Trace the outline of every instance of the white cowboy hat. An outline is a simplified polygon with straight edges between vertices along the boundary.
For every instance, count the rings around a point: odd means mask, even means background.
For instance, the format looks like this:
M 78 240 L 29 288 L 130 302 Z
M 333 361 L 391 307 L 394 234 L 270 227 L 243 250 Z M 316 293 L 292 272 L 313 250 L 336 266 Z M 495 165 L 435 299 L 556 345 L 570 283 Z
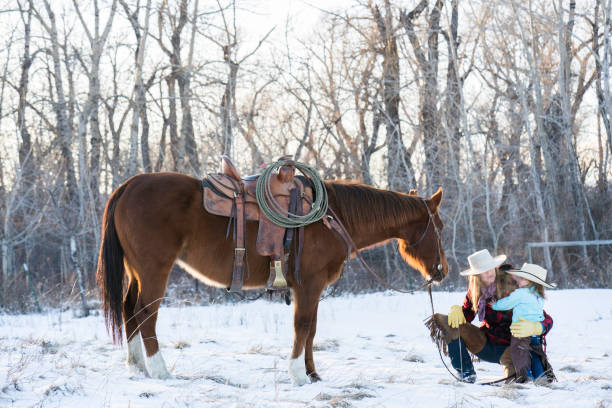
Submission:
M 530 281 L 544 286 L 548 288 L 556 288 L 557 285 L 553 283 L 551 285 L 545 281 L 547 273 L 547 270 L 540 266 L 535 264 L 524 263 L 520 269 L 511 269 L 506 271 L 513 275 L 521 277 Z
M 468 257 L 468 261 L 470 268 L 459 273 L 463 276 L 477 275 L 499 266 L 507 259 L 506 255 L 499 255 L 493 258 L 487 249 L 483 249 L 472 254 Z

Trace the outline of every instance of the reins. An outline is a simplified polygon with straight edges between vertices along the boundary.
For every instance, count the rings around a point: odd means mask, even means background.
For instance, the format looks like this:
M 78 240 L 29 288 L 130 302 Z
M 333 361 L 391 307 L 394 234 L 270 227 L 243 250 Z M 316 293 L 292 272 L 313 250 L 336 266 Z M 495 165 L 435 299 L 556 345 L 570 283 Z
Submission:
M 348 249 L 347 261 L 352 249 L 356 256 L 367 271 L 371 274 L 382 284 L 389 289 L 402 293 L 413 293 L 427 287 L 432 313 L 432 319 L 435 314 L 431 286 L 433 279 L 426 281 L 421 287 L 408 291 L 400 289 L 388 283 L 368 265 L 348 232 L 331 207 L 327 210 L 336 218 L 334 219 L 328 215 L 327 222 L 342 237 L 346 244 Z M 433 215 L 424 199 L 422 200 L 428 213 L 428 222 L 424 231 L 418 240 L 408 246 L 413 247 L 419 244 L 423 240 L 426 235 L 433 218 Z M 460 382 L 464 381 L 452 372 L 444 360 L 440 344 L 436 342 L 437 347 L 441 362 L 452 377 Z M 439 230 L 433 221 L 434 230 L 437 238 L 438 261 L 442 260 L 441 251 L 441 238 Z M 484 383 L 478 383 L 478 385 L 490 385 L 506 381 L 516 376 L 514 374 L 504 378 Z M 459 343 L 462 339 L 459 335 Z M 438 269 L 441 265 L 442 264 L 438 264 Z M 463 373 L 463 366 L 461 370 Z M 461 355 L 460 360 L 462 361 Z
M 437 347 L 441 362 L 449 373 L 453 378 L 460 382 L 465 382 L 464 380 L 459 378 L 448 366 L 444 360 L 442 350 L 439 342 L 435 342 Z M 474 383 L 480 385 L 491 385 L 499 383 L 504 382 L 511 379 L 516 377 L 516 374 L 512 374 L 512 375 L 496 380 L 480 383 Z M 431 315 L 432 319 L 435 314 L 433 303 L 433 298 L 431 288 L 432 287 L 428 287 L 428 291 L 432 313 Z M 463 360 L 461 357 L 461 351 L 462 349 L 460 344 L 459 351 L 460 349 L 461 372 L 463 372 Z M 461 342 L 461 336 L 457 339 Z M 434 322 L 435 325 L 435 319 Z
M 443 357 L 441 348 L 439 343 L 437 341 L 436 343 L 437 347 L 441 361 L 446 369 L 452 377 L 454 377 L 457 381 L 462 382 L 463 380 L 461 379 L 450 370 Z M 432 313 L 432 315 L 431 313 L 432 319 L 435 314 L 433 302 L 433 297 L 432 295 L 431 286 L 428 286 L 428 291 L 430 302 Z M 461 341 L 460 338 L 462 337 L 459 337 L 459 341 Z
M 440 345 L 437 341 L 436 344 L 440 358 L 444 366 L 451 376 L 457 380 L 463 383 L 463 379 L 461 379 L 456 375 L 450 369 L 444 360 L 441 349 Z M 505 381 L 515 377 L 515 374 L 506 377 L 501 379 L 488 382 L 484 383 L 477 383 L 480 385 L 490 385 Z M 427 285 L 432 313 L 431 315 L 432 319 L 435 315 L 435 312 L 433 302 L 433 297 L 431 289 L 431 285 Z M 434 228 L 437 236 L 438 242 L 438 253 L 439 259 L 441 259 L 440 246 L 440 239 L 441 239 L 439 231 L 437 227 L 434 222 Z M 459 335 L 458 339 L 459 343 L 459 347 L 461 366 L 461 371 L 463 374 L 463 360 L 461 355 L 462 351 L 461 342 L 461 336 Z M 428 212 L 430 220 L 434 217 L 425 202 L 425 206 Z

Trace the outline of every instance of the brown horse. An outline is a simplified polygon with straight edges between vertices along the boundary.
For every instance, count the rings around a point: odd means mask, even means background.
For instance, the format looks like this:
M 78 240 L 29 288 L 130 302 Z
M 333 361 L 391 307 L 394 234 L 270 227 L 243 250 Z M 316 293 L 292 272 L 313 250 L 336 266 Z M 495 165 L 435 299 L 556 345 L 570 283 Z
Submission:
M 155 378 L 166 378 L 170 376 L 160 352 L 156 332 L 157 312 L 164 295 L 170 271 L 175 262 L 206 284 L 226 288 L 230 286 L 234 247 L 231 237 L 226 240 L 227 218 L 210 214 L 203 209 L 201 180 L 177 173 L 138 174 L 116 189 L 108 200 L 104 214 L 97 278 L 101 289 L 106 322 L 116 342 L 121 342 L 123 324 L 128 344 L 128 364 Z M 442 197 L 441 189 L 427 200 L 408 194 L 378 189 L 365 185 L 328 180 L 325 184 L 330 205 L 360 250 L 397 238 L 402 258 L 427 279 L 438 282 L 446 276 L 448 267 L 441 245 L 439 231 L 443 226 L 437 211 Z M 295 385 L 320 380 L 315 368 L 313 357 L 313 341 L 316 330 L 318 302 L 325 287 L 340 278 L 347 251 L 343 238 L 320 222 L 305 227 L 301 260 L 301 283 L 297 284 L 291 273 L 286 277 L 294 299 L 294 341 L 289 364 L 289 374 Z M 245 278 L 244 289 L 265 287 L 269 274 L 269 258 L 260 256 L 255 249 L 257 222 L 247 222 L 247 254 L 250 273 Z M 124 291 L 124 279 L 127 274 L 129 284 Z

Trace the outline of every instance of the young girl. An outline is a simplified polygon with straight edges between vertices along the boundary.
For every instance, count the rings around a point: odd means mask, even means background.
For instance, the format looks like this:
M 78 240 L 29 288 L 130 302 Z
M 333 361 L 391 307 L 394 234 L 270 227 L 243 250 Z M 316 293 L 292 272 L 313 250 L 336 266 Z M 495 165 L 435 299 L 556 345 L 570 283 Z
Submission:
M 546 269 L 534 264 L 525 263 L 520 269 L 511 269 L 506 271 L 513 276 L 518 287 L 507 296 L 499 300 L 492 305 L 493 310 L 513 310 L 512 321 L 527 320 L 534 322 L 542 322 L 544 318 L 543 309 L 544 287 L 551 288 L 557 287 L 546 282 Z M 524 382 L 527 378 L 532 379 L 538 378 L 543 372 L 542 361 L 538 359 L 532 363 L 530 353 L 532 345 L 536 347 L 540 345 L 540 336 L 535 336 L 520 338 L 512 336 L 510 345 L 512 359 L 515 369 L 517 382 Z

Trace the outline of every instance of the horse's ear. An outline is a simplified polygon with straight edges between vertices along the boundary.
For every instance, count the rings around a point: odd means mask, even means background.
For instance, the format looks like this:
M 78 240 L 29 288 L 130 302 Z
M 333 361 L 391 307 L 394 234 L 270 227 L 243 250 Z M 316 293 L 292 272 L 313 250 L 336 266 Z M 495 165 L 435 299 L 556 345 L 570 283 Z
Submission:
M 433 210 L 437 210 L 441 202 L 442 196 L 443 194 L 441 186 L 437 191 L 438 192 L 434 193 L 428 201 L 429 207 Z
M 418 196 L 418 193 L 416 189 L 410 189 L 409 193 L 407 194 L 410 196 Z

